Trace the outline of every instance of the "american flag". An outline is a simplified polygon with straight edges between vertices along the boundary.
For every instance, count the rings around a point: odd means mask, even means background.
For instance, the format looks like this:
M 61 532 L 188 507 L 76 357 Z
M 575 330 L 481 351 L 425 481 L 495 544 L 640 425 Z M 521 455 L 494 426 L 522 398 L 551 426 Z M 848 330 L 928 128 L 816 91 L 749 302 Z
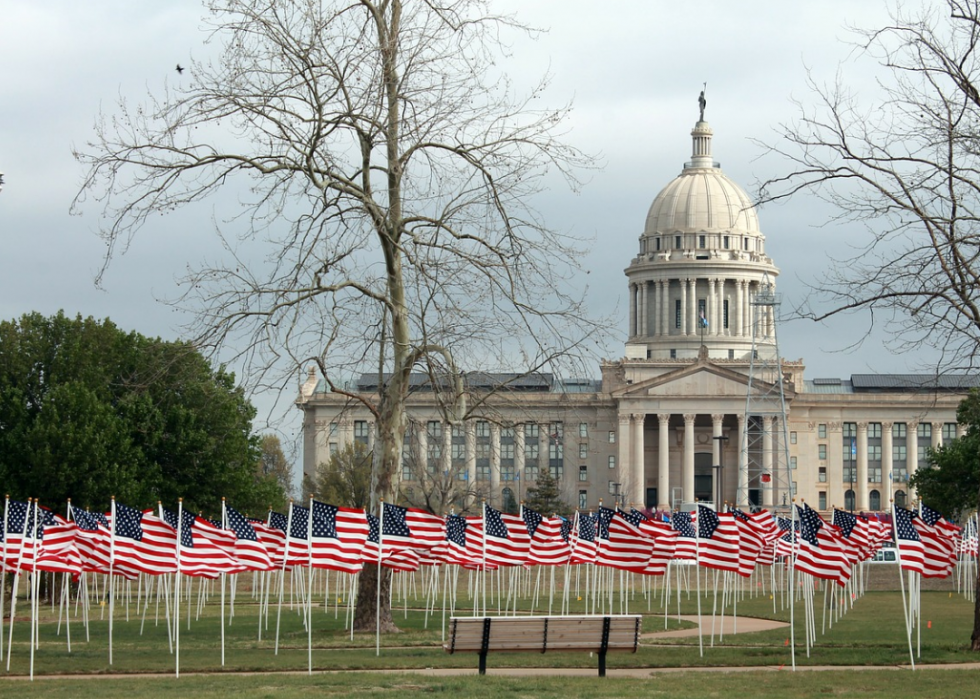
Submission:
M 939 512 L 920 503 L 919 516 L 914 518 L 912 522 L 919 536 L 924 549 L 923 570 L 923 577 L 945 578 L 951 574 L 955 565 L 959 543 L 960 528 L 948 522 Z
M 527 560 L 530 547 L 530 539 L 525 523 L 519 516 L 501 513 L 489 505 L 484 505 L 485 529 L 485 562 L 503 566 L 514 566 L 523 565 Z
M 562 517 L 544 517 L 530 509 L 524 507 L 522 514 L 527 525 L 531 538 L 528 556 L 528 564 L 544 565 L 563 565 L 568 562 L 571 552 L 571 547 L 569 543 L 567 533 L 563 535 L 563 529 L 569 523 Z
M 441 517 L 417 508 L 410 508 L 384 503 L 382 543 L 386 553 L 406 548 L 419 549 L 429 549 L 439 544 L 444 538 L 445 523 Z
M 533 541 L 537 527 L 541 524 L 543 517 L 541 514 L 529 508 L 522 506 L 521 509 L 521 515 L 525 523 L 529 536 Z
M 681 559 L 692 559 L 696 557 L 697 553 L 696 531 L 692 522 L 692 513 L 688 511 L 679 511 L 674 513 L 671 521 L 671 525 L 677 535 L 675 543 L 675 557 Z
M 264 544 L 259 539 L 255 529 L 245 516 L 230 506 L 224 505 L 224 519 L 227 524 L 227 529 L 235 535 L 234 554 L 237 560 L 248 570 L 268 571 L 275 567 Z
M 730 513 L 733 517 L 738 530 L 739 540 L 739 568 L 737 573 L 744 577 L 750 577 L 756 566 L 762 557 L 766 542 L 764 532 L 757 523 L 746 514 L 737 508 L 732 508 Z
M 272 526 L 266 521 L 250 519 L 249 522 L 253 528 L 260 543 L 262 544 L 275 568 L 280 568 L 283 566 L 285 550 L 286 536 L 285 528 L 280 528 Z
M 800 528 L 795 564 L 796 569 L 819 578 L 834 581 L 843 586 L 851 576 L 852 569 L 851 562 L 845 553 L 839 530 L 826 524 L 817 512 L 804 503 L 802 508 L 797 505 Z
M 607 538 L 599 543 L 595 563 L 599 565 L 640 573 L 645 571 L 650 561 L 654 546 L 653 539 L 645 535 L 635 526 L 629 523 L 620 511 L 607 510 Z M 603 508 L 600 508 L 600 519 L 603 519 Z
M 45 524 L 42 537 L 34 566 L 38 570 L 57 573 L 67 573 L 77 576 L 82 570 L 82 559 L 76 541 L 78 530 L 77 526 L 58 515 L 51 514 L 49 523 Z
M 873 534 L 867 518 L 841 510 L 835 509 L 832 518 L 832 523 L 840 529 L 841 534 L 850 544 L 857 553 L 859 560 L 866 560 L 872 557 L 880 545 Z
M 572 538 L 572 553 L 570 563 L 574 565 L 590 564 L 595 562 L 597 548 L 596 537 L 596 514 L 578 512 L 576 516 L 576 521 Z
M 19 569 L 21 556 L 25 538 L 25 531 L 28 520 L 28 513 L 32 506 L 30 504 L 7 499 L 5 507 L 5 527 L 0 527 L 4 537 L 0 542 L 0 556 L 2 556 L 2 569 L 10 571 Z
M 369 526 L 366 513 L 359 509 L 333 506 L 313 500 L 312 505 L 312 517 L 311 566 L 318 568 L 324 568 L 349 573 L 357 573 L 362 569 L 363 552 L 367 542 L 369 531 Z
M 917 514 L 904 508 L 893 507 L 893 521 L 895 542 L 899 552 L 900 565 L 902 569 L 923 574 L 925 567 L 925 548 L 917 531 L 912 522 Z
M 733 516 L 729 514 L 719 514 L 707 507 L 699 504 L 697 512 L 697 545 L 699 565 L 709 568 L 735 572 L 739 572 L 739 549 L 740 539 L 738 529 Z
M 112 534 L 113 566 L 130 571 L 147 573 L 153 575 L 177 572 L 177 543 L 176 532 L 162 519 L 153 515 L 150 511 L 141 511 L 119 503 L 113 503 L 114 511 L 110 518 L 110 530 Z
M 665 573 L 671 560 L 676 557 L 677 534 L 668 523 L 643 517 L 639 524 L 638 529 L 653 541 L 653 549 L 644 573 L 650 575 L 661 575 Z
M 291 502 L 289 511 L 287 515 L 286 538 L 286 545 L 284 553 L 284 565 L 289 566 L 309 566 L 310 547 L 308 539 L 308 529 L 310 525 L 309 514 L 309 509 Z
M 73 508 L 69 505 L 70 516 L 78 528 L 78 532 L 76 536 L 76 545 L 81 556 L 84 570 L 106 574 L 109 570 L 110 558 L 110 530 L 99 520 L 105 517 L 96 517 L 91 513 Z

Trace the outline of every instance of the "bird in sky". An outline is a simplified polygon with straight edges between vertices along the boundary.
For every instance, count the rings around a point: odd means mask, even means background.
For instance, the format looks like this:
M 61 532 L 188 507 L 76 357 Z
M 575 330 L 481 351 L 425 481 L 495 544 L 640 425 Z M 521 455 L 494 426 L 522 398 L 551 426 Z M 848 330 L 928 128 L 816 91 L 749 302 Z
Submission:
M 178 63 L 176 66 L 176 71 L 179 73 L 177 74 L 182 74 L 184 70 L 184 68 Z

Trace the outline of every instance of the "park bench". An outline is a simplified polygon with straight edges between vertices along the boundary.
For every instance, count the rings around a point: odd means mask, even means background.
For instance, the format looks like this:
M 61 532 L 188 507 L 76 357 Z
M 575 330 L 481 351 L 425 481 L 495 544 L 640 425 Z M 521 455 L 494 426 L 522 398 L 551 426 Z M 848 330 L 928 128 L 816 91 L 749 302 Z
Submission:
M 468 652 L 479 652 L 479 674 L 486 674 L 486 656 L 492 652 L 517 652 L 580 651 L 597 653 L 599 662 L 598 673 L 601 678 L 606 675 L 606 653 L 610 651 L 636 652 L 640 635 L 641 615 L 584 615 L 575 616 L 454 617 L 450 619 L 449 636 L 443 648 L 449 653 Z

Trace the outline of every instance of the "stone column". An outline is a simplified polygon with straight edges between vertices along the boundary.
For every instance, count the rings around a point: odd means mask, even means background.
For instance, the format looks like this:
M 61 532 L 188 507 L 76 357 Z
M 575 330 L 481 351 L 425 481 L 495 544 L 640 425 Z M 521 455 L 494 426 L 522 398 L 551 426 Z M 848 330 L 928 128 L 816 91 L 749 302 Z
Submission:
M 688 321 L 691 335 L 698 335 L 698 315 L 697 282 L 696 277 L 689 280 L 689 296 Z
M 452 443 L 452 425 L 447 422 L 442 422 L 442 451 L 440 461 L 440 467 L 442 470 L 442 476 L 447 480 L 452 477 L 452 463 L 451 459 Z
M 648 284 L 645 280 L 639 283 L 639 307 L 640 311 L 639 326 L 640 324 L 639 333 L 642 337 L 648 336 Z
M 418 454 L 416 455 L 417 463 L 415 464 L 416 478 L 421 480 L 428 471 L 428 443 L 427 424 L 425 420 L 421 420 L 414 425 L 417 436 L 417 446 Z
M 523 424 L 516 424 L 514 427 L 514 467 L 516 476 L 519 480 L 518 489 L 518 499 L 520 499 L 521 485 L 525 478 L 525 433 Z
M 621 484 L 621 492 L 625 491 L 631 484 L 631 470 L 630 465 L 632 449 L 632 440 L 633 436 L 631 428 L 631 416 L 627 413 L 619 413 L 618 418 L 619 429 L 618 432 L 618 445 L 617 466 L 615 476 L 615 481 Z
M 500 491 L 500 451 L 501 429 L 499 424 L 495 423 L 491 423 L 490 428 L 491 435 L 490 454 L 490 495 L 488 502 L 499 505 L 500 503 L 499 495 Z
M 857 469 L 855 478 L 856 482 L 856 491 L 855 496 L 856 500 L 855 509 L 862 511 L 867 511 L 869 506 L 868 495 L 869 491 L 868 484 L 868 421 L 857 422 Z
M 706 310 L 705 317 L 708 322 L 708 326 L 705 332 L 706 335 L 713 336 L 717 334 L 717 327 L 716 314 L 717 310 L 716 297 L 716 279 L 712 277 L 708 279 L 708 288 L 706 300 Z
M 738 445 L 737 488 L 736 501 L 739 508 L 745 508 L 749 507 L 749 479 L 747 454 L 745 442 L 745 417 L 743 413 L 737 413 L 738 427 Z
M 673 322 L 673 315 L 670 306 L 670 293 L 669 295 L 670 283 L 669 279 L 661 282 L 662 288 L 661 294 L 663 307 L 662 326 L 662 334 L 665 336 L 670 335 Z
M 631 416 L 633 421 L 632 436 L 632 462 L 631 477 L 627 493 L 638 508 L 643 508 L 646 504 L 646 497 L 645 488 L 646 484 L 645 469 L 645 413 L 636 413 Z
M 910 478 L 918 470 L 918 421 L 907 422 L 907 474 Z M 907 494 L 910 500 L 912 499 L 912 491 L 907 482 L 900 486 Z
M 943 443 L 942 434 L 943 422 L 933 422 L 932 424 L 931 446 L 934 450 L 939 448 Z
M 659 337 L 662 333 L 661 327 L 662 321 L 662 283 L 656 280 L 653 284 L 653 329 L 651 334 Z
M 629 316 L 630 320 L 629 325 L 629 333 L 630 337 L 634 337 L 637 335 L 637 331 L 636 288 L 636 284 L 629 284 Z
M 689 334 L 687 318 L 688 316 L 687 307 L 688 303 L 687 299 L 688 281 L 687 279 L 679 279 L 680 287 L 680 321 L 681 325 L 680 330 L 680 335 L 685 336 Z
M 887 509 L 891 499 L 892 485 L 891 480 L 893 468 L 893 422 L 883 422 L 881 427 L 882 429 L 882 500 L 881 505 L 882 509 Z
M 472 494 L 477 489 L 476 472 L 476 453 L 475 446 L 476 442 L 475 429 L 475 422 L 471 420 L 464 423 L 465 455 L 465 459 L 468 488 Z
M 338 448 L 342 450 L 353 443 L 353 421 L 347 417 L 339 421 L 339 444 Z
M 844 508 L 846 504 L 845 493 L 849 486 L 849 481 L 845 483 L 843 479 L 843 445 L 842 426 L 841 422 L 827 422 L 827 431 L 828 452 L 827 457 L 827 481 L 828 503 L 833 507 L 837 506 Z
M 539 424 L 539 474 L 541 470 L 547 470 L 550 476 L 550 445 L 551 441 L 550 432 L 550 425 L 547 423 Z
M 769 483 L 760 483 L 763 499 L 763 506 L 770 510 L 773 506 L 774 492 L 777 478 L 783 475 L 773 473 L 773 438 L 772 438 L 775 421 L 773 417 L 763 417 L 763 473 L 769 474 Z M 787 489 L 791 489 L 791 483 L 786 484 Z
M 684 436 L 683 453 L 682 476 L 683 498 L 685 503 L 693 502 L 695 497 L 694 444 L 695 440 L 694 433 L 694 424 L 696 415 L 692 414 L 684 414 Z
M 658 509 L 670 510 L 671 506 L 670 495 L 669 452 L 669 414 L 658 414 L 659 429 L 658 440 Z
M 719 438 L 723 436 L 722 425 L 724 415 L 720 414 L 712 414 L 712 475 L 713 493 L 721 493 L 722 501 L 725 497 L 721 487 L 721 482 L 723 478 L 721 469 L 715 469 L 714 466 L 721 466 L 722 442 Z M 721 511 L 720 508 L 721 503 L 715 502 L 716 511 Z M 719 482 L 715 482 L 715 478 L 719 478 Z

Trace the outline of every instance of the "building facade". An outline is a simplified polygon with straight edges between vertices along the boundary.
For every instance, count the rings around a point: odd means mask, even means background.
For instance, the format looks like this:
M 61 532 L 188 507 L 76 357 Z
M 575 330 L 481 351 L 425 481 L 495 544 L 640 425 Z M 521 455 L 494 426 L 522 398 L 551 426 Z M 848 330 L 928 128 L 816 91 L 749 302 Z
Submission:
M 975 377 L 902 375 L 853 375 L 848 379 L 806 379 L 804 362 L 778 358 L 775 281 L 780 272 L 767 255 L 757 213 L 746 193 L 724 174 L 712 156 L 712 128 L 702 119 L 692 129 L 692 158 L 652 202 L 635 255 L 625 271 L 629 287 L 629 330 L 623 358 L 600 363 L 601 379 L 569 381 L 545 374 L 526 376 L 478 373 L 466 376 L 467 390 L 487 396 L 478 415 L 460 424 L 448 424 L 426 379 L 419 376 L 410 403 L 411 426 L 407 435 L 400 486 L 410 496 L 435 487 L 448 496 L 418 504 L 465 508 L 478 497 L 505 508 L 518 502 L 546 468 L 558 481 L 565 501 L 572 507 L 593 508 L 602 500 L 655 509 L 676 509 L 699 500 L 780 509 L 800 497 L 817 509 L 887 510 L 892 499 L 902 505 L 914 500 L 907 479 L 925 460 L 926 450 L 958 436 L 956 409 Z M 360 404 L 328 392 L 312 370 L 296 402 L 304 413 L 304 474 L 311 475 L 335 453 L 356 442 L 372 447 L 374 420 Z M 378 376 L 364 375 L 353 388 L 366 394 L 376 393 Z

